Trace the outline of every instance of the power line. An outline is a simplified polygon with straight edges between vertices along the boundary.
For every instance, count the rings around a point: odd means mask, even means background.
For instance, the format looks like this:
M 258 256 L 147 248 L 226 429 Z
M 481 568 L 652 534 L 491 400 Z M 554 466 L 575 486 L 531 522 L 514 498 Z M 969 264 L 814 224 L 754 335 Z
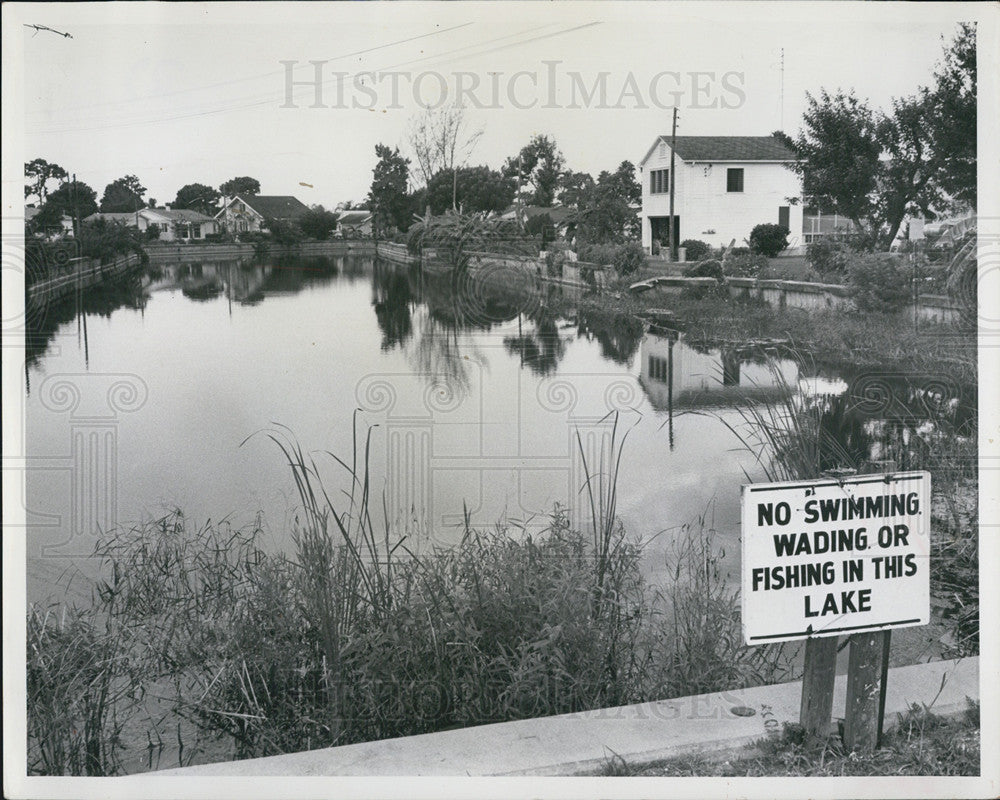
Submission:
M 47 32 L 51 32 L 59 36 L 66 38 L 73 38 L 70 33 L 58 31 L 47 26 L 43 25 L 24 23 L 24 27 L 35 29 L 35 36 L 39 32 L 45 31 Z
M 29 131 L 31 135 L 48 135 L 138 127 L 154 124 L 217 115 L 269 105 L 275 102 L 274 95 L 269 95 L 264 99 L 218 108 L 203 110 L 163 117 L 159 117 L 88 126 L 67 127 Z M 381 72 L 430 60 L 441 61 L 444 57 L 521 35 L 529 31 L 522 31 L 517 33 L 494 38 L 472 45 L 468 45 L 441 53 L 403 62 L 375 70 L 363 70 L 357 73 L 346 73 L 336 79 L 340 80 L 369 72 Z M 484 50 L 470 55 L 482 55 L 561 35 L 601 24 L 599 21 L 589 23 L 534 37 L 521 41 Z M 324 85 L 333 80 L 322 81 Z M 304 89 L 300 96 L 308 92 Z

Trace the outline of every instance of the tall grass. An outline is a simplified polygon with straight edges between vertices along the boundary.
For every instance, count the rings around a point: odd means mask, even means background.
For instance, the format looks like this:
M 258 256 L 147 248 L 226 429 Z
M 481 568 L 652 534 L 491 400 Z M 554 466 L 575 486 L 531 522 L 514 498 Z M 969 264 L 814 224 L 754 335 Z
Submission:
M 267 755 L 731 688 L 742 681 L 767 681 L 769 662 L 740 654 L 735 599 L 726 591 L 711 538 L 700 522 L 685 531 L 689 546 L 678 551 L 673 584 L 657 593 L 642 581 L 640 543 L 630 540 L 616 513 L 622 451 L 628 437 L 616 420 L 599 469 L 583 460 L 586 480 L 580 491 L 590 505 L 591 528 L 583 532 L 570 525 L 567 510 L 556 506 L 544 530 L 532 533 L 506 523 L 479 530 L 467 521 L 459 544 L 414 554 L 386 523 L 373 498 L 369 464 L 373 432 L 357 433 L 350 458 L 307 454 L 284 427 L 267 432 L 287 461 L 299 494 L 300 508 L 293 527 L 294 554 L 270 557 L 261 549 L 259 524 L 235 530 L 224 521 L 192 529 L 180 514 L 104 538 L 97 550 L 105 569 L 96 590 L 94 613 L 79 630 L 34 624 L 36 675 L 30 706 L 29 746 L 36 771 L 62 775 L 88 769 L 86 738 L 76 741 L 71 724 L 45 726 L 68 697 L 86 697 L 80 685 L 109 700 L 86 730 L 105 747 L 98 758 L 105 773 L 120 770 L 115 748 L 140 747 L 141 717 L 151 699 L 198 733 L 190 750 L 220 741 L 233 758 Z M 51 673 L 77 672 L 78 682 L 64 691 L 62 682 L 43 678 L 46 665 Z M 84 665 L 51 666 L 62 650 L 89 659 Z M 103 650 L 93 639 L 106 620 L 116 635 Z M 119 711 L 128 711 L 131 740 L 123 737 Z M 149 716 L 156 735 L 169 724 Z M 126 709 L 125 698 L 142 700 Z

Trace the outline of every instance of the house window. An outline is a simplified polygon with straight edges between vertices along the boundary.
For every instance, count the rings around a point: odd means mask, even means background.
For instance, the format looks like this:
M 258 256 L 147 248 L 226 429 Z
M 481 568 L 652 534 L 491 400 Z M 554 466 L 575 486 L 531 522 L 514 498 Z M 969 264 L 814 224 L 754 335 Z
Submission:
M 192 238 L 197 239 L 201 238 L 201 229 L 200 225 L 195 225 L 191 227 L 192 233 Z
M 669 169 L 663 169 L 661 170 L 652 170 L 650 173 L 650 194 L 669 193 Z
M 651 379 L 662 383 L 666 383 L 668 379 L 668 363 L 666 359 L 650 355 L 648 360 L 649 368 L 649 374 Z
M 727 171 L 727 192 L 744 192 L 744 168 L 729 168 Z
M 659 153 L 658 153 L 661 158 L 665 157 L 667 153 L 667 147 L 665 142 L 660 142 L 659 147 Z

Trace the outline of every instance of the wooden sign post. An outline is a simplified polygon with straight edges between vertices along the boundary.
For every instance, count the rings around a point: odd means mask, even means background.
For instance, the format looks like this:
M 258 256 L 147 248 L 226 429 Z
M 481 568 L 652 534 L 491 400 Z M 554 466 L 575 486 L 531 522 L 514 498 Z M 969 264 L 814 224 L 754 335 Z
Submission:
M 800 722 L 810 736 L 827 736 L 831 721 L 839 635 L 850 635 L 844 739 L 849 749 L 873 749 L 878 745 L 884 712 L 889 633 L 892 629 L 929 623 L 930 475 L 926 471 L 743 486 L 742 511 L 742 615 L 745 642 L 752 644 L 806 639 Z

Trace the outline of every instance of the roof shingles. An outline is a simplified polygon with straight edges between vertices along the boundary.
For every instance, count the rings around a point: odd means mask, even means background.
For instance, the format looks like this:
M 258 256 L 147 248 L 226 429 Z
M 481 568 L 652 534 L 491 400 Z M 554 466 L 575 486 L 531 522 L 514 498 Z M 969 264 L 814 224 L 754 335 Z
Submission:
M 676 136 L 676 155 L 686 161 L 795 161 L 795 154 L 779 140 L 772 136 Z M 670 135 L 665 135 L 660 138 L 669 145 L 671 140 Z
M 265 219 L 296 220 L 309 211 L 308 207 L 296 198 L 291 196 L 236 195 L 242 201 Z

